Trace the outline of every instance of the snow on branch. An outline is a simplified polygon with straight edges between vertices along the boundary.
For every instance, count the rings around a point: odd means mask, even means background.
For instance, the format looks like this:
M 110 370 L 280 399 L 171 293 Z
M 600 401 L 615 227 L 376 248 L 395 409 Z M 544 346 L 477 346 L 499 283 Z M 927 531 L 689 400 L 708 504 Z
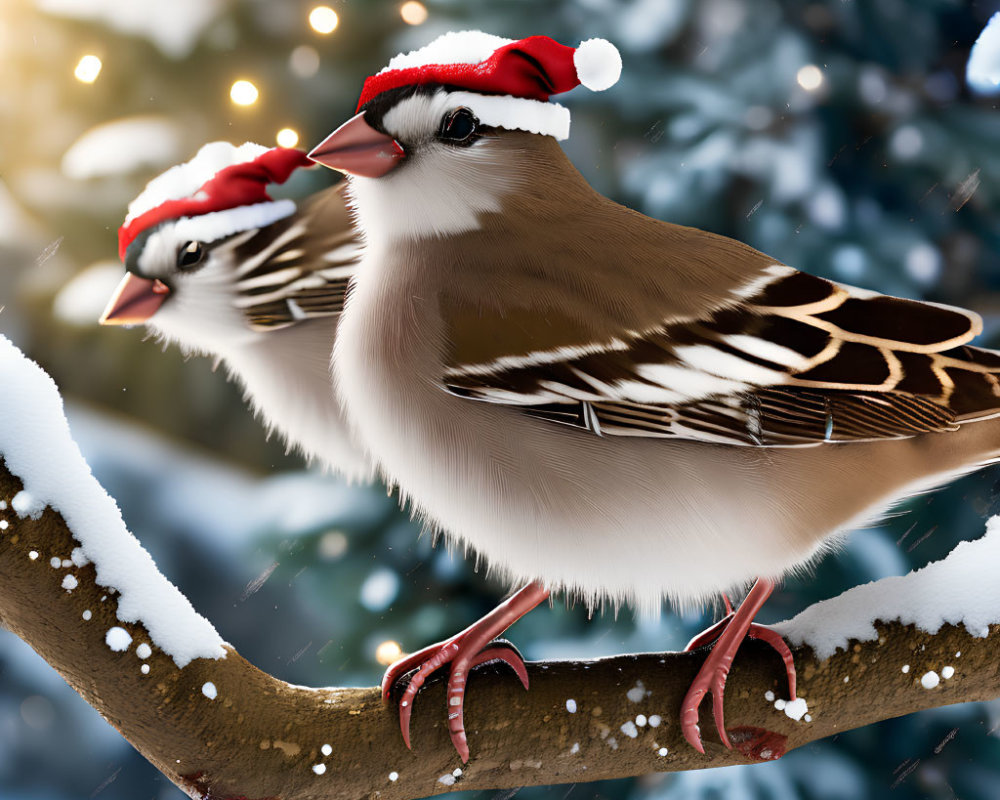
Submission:
M 782 664 L 767 647 L 751 641 L 741 648 L 727 687 L 726 718 L 735 751 L 709 739 L 704 757 L 686 745 L 676 724 L 679 705 L 705 654 L 696 652 L 623 656 L 587 662 L 530 663 L 531 691 L 525 692 L 513 676 L 485 665 L 471 678 L 466 718 L 473 758 L 463 767 L 447 738 L 444 685 L 439 681 L 422 691 L 413 719 L 413 753 L 402 745 L 395 711 L 383 706 L 377 689 L 312 689 L 288 685 L 258 670 L 238 655 L 161 575 L 122 522 L 115 503 L 96 484 L 69 435 L 58 394 L 52 381 L 3 339 L 0 356 L 0 620 L 35 649 L 157 767 L 192 797 L 303 800 L 374 797 L 403 800 L 449 791 L 584 781 L 773 759 L 815 739 L 923 708 L 1000 697 L 1000 608 L 989 566 L 996 565 L 1000 523 L 991 523 L 987 537 L 957 549 L 951 557 L 914 574 L 865 586 L 816 606 L 784 625 L 784 633 L 797 642 L 800 702 L 786 703 Z

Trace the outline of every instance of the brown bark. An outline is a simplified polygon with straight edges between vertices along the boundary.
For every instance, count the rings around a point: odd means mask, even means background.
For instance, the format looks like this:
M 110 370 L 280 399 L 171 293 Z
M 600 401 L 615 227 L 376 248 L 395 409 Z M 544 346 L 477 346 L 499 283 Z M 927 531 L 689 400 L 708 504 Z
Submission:
M 114 594 L 96 584 L 93 565 L 73 570 L 80 583 L 71 593 L 60 587 L 65 571 L 50 567 L 50 557 L 68 558 L 75 543 L 59 515 L 48 509 L 39 520 L 19 519 L 9 510 L 0 513 L 11 525 L 0 533 L 0 620 L 35 649 L 152 763 L 192 796 L 224 798 L 382 798 L 404 800 L 447 791 L 583 781 L 728 765 L 772 757 L 831 734 L 931 707 L 1000 697 L 1000 625 L 985 638 L 973 638 L 963 628 L 947 627 L 935 635 L 895 623 L 880 625 L 880 640 L 858 644 L 822 662 L 808 648 L 796 650 L 800 694 L 808 703 L 811 722 L 791 720 L 763 698 L 767 690 L 786 697 L 781 661 L 766 647 L 750 641 L 740 650 L 726 690 L 726 721 L 737 750 L 725 750 L 715 737 L 708 700 L 701 711 L 708 755 L 698 755 L 681 739 L 676 718 L 681 699 L 703 657 L 703 653 L 620 656 L 597 661 L 530 663 L 531 691 L 525 692 L 510 673 L 487 667 L 470 682 L 466 719 L 473 754 L 468 765 L 461 765 L 447 738 L 443 687 L 439 681 L 422 692 L 413 718 L 413 752 L 403 747 L 394 710 L 383 707 L 377 689 L 308 689 L 290 686 L 258 670 L 232 649 L 223 661 L 197 660 L 181 670 L 157 647 L 145 662 L 136 657 L 136 645 L 151 641 L 142 626 L 117 621 Z M 104 633 L 115 624 L 128 629 L 134 645 L 123 654 L 105 646 Z M 954 677 L 929 690 L 921 687 L 920 676 L 948 664 L 955 668 Z M 10 500 L 21 486 L 0 464 L 0 499 Z M 661 725 L 631 728 L 638 714 L 661 717 Z M 213 701 L 201 692 L 204 682 L 213 682 L 219 694 Z M 645 691 L 636 703 L 627 694 L 641 684 Z

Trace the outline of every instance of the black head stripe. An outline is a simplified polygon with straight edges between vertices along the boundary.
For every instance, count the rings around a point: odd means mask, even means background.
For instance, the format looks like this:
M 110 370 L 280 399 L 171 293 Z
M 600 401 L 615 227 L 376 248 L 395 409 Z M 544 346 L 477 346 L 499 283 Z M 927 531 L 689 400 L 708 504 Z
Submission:
M 138 262 L 148 240 L 152 235 L 166 224 L 166 222 L 155 225 L 139 233 L 127 248 L 125 256 L 125 270 L 141 276 L 141 271 Z

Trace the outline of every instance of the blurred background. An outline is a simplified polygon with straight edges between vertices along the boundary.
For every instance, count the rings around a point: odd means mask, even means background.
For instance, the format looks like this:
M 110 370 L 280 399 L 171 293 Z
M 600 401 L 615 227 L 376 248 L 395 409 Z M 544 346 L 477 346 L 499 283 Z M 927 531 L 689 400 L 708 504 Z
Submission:
M 296 684 L 373 685 L 387 661 L 465 627 L 497 602 L 503 590 L 443 547 L 434 548 L 380 486 L 352 487 L 310 471 L 264 434 L 220 372 L 144 341 L 140 332 L 97 328 L 95 321 L 120 275 L 115 234 L 127 204 L 149 178 L 215 139 L 310 146 L 352 113 L 362 80 L 395 53 L 418 47 L 446 29 L 477 28 L 515 38 L 543 32 L 571 45 L 594 35 L 614 40 L 625 58 L 624 78 L 610 91 L 566 96 L 574 118 L 567 153 L 598 190 L 648 214 L 737 237 L 798 268 L 881 291 L 975 308 L 987 319 L 983 343 L 1000 346 L 1000 113 L 991 99 L 971 95 L 963 79 L 968 50 L 999 3 L 949 0 L 421 0 L 342 0 L 325 5 L 286 0 L 1 0 L 0 36 L 0 329 L 50 372 L 66 395 L 73 431 L 98 476 L 161 568 L 240 651 L 258 666 Z M 1000 704 L 967 704 L 883 723 L 812 745 L 768 765 L 519 791 L 522 800 L 771 800 L 865 798 L 995 800 L 1000 794 Z M 18 639 L 0 631 L 0 798 L 180 800 L 181 796 Z M 997 504 L 998 470 L 992 468 L 911 503 L 881 527 L 855 533 L 841 556 L 828 558 L 811 578 L 790 581 L 764 610 L 772 622 L 863 581 L 900 573 L 944 556 L 958 540 L 978 537 Z M 635 621 L 629 613 L 594 618 L 561 602 L 527 616 L 511 633 L 528 658 L 591 657 L 627 651 L 679 648 L 709 620 L 695 615 Z M 333 179 L 329 173 L 311 175 L 292 189 L 306 194 Z

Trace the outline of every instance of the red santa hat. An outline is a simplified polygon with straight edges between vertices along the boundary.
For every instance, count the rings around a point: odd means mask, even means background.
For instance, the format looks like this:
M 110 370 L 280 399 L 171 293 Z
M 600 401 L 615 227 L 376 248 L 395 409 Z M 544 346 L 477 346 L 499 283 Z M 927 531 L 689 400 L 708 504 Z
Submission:
M 207 243 L 243 230 L 263 226 L 294 212 L 296 206 L 290 201 L 272 201 L 266 190 L 270 183 L 284 183 L 297 167 L 313 165 L 304 151 L 290 148 L 268 148 L 250 143 L 237 147 L 225 142 L 214 142 L 204 146 L 192 160 L 174 167 L 151 181 L 143 192 L 130 205 L 126 220 L 119 230 L 119 254 L 123 262 L 129 246 L 141 233 L 169 220 L 183 220 L 189 223 L 191 239 Z
M 562 106 L 548 102 L 551 95 L 566 92 L 581 84 L 594 91 L 602 91 L 614 85 L 620 76 L 622 64 L 619 52 L 609 41 L 591 38 L 575 48 L 563 45 L 546 36 L 535 36 L 515 41 L 475 31 L 445 33 L 423 48 L 394 57 L 386 68 L 366 80 L 358 105 L 359 109 L 384 92 L 407 86 L 437 84 L 464 90 L 455 94 L 480 95 L 494 100 L 476 103 L 473 108 L 484 123 L 501 127 L 523 129 L 564 138 L 568 137 L 569 114 Z M 496 103 L 502 99 L 516 102 Z

